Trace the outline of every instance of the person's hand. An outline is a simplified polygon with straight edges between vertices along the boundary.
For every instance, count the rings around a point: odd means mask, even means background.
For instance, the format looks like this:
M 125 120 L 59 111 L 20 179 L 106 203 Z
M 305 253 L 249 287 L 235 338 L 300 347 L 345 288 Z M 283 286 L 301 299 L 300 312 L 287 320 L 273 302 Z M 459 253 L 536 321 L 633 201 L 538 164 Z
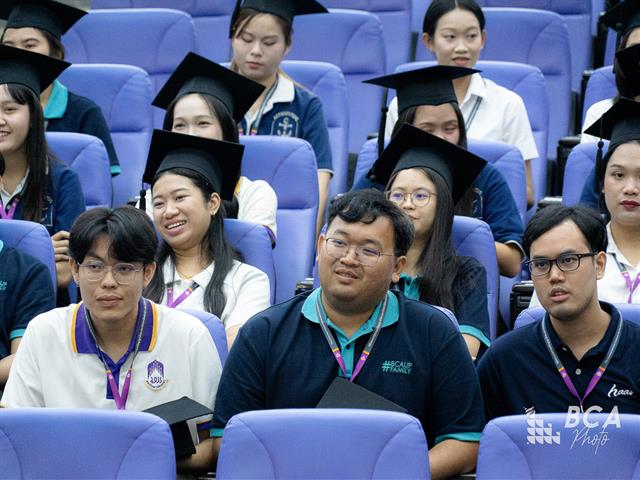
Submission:
M 56 281 L 58 288 L 66 288 L 72 280 L 72 274 L 69 262 L 69 256 L 68 252 L 69 242 L 69 232 L 65 231 L 59 231 L 51 237 L 54 250 L 56 265 Z

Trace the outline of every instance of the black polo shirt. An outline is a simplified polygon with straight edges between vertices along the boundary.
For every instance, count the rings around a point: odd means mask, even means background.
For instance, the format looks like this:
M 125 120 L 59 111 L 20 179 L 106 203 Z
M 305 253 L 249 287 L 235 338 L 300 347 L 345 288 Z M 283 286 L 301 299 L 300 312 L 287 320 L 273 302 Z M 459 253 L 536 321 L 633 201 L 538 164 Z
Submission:
M 425 303 L 408 299 L 399 292 L 392 292 L 397 302 L 389 301 L 389 311 L 398 310 L 395 319 L 387 316 L 370 356 L 357 378 L 356 383 L 402 406 L 421 421 L 430 447 L 445 439 L 478 441 L 484 425 L 482 400 L 477 375 L 462 336 L 442 312 Z M 314 408 L 334 379 L 341 373 L 320 326 L 308 305 L 303 311 L 306 300 L 312 301 L 320 294 L 317 290 L 309 294 L 304 294 L 259 313 L 242 327 L 225 364 L 216 400 L 212 425 L 212 436 L 221 436 L 223 427 L 234 414 L 251 410 L 286 408 Z M 371 322 L 367 322 L 353 337 L 355 341 L 345 341 L 346 337 L 333 323 L 327 321 L 341 349 L 351 371 L 372 332 Z
M 569 391 L 555 366 L 543 339 L 541 322 L 536 322 L 513 331 L 494 341 L 478 365 L 478 373 L 480 378 L 488 420 L 499 416 L 521 414 L 533 411 L 537 413 L 566 412 L 570 406 L 579 407 L 579 402 Z M 553 346 L 579 394 L 584 394 L 591 379 L 603 360 L 614 337 L 618 322 L 623 321 L 622 333 L 618 346 L 604 375 L 583 403 L 585 411 L 591 406 L 600 406 L 603 412 L 610 412 L 616 405 L 620 413 L 640 413 L 640 326 L 621 319 L 620 314 L 616 308 L 601 301 L 601 307 L 611 315 L 611 321 L 602 340 L 578 361 L 568 347 L 561 341 L 548 320 L 547 329 Z

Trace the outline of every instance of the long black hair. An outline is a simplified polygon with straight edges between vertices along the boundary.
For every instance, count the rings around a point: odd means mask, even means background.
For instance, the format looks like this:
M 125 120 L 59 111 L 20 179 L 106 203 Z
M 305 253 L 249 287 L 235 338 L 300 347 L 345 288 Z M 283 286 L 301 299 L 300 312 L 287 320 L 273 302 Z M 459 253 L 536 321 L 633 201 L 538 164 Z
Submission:
M 226 297 L 223 290 L 223 283 L 227 275 L 233 266 L 234 252 L 226 239 L 223 229 L 223 212 L 219 211 L 211 219 L 208 230 L 201 241 L 201 253 L 203 262 L 209 264 L 215 260 L 215 266 L 211 279 L 205 288 L 204 295 L 204 309 L 220 318 L 226 304 Z M 156 257 L 158 267 L 153 278 L 144 293 L 146 297 L 156 302 L 160 302 L 164 294 L 165 286 L 165 280 L 162 267 L 169 257 L 176 264 L 174 251 L 166 242 L 162 242 Z M 157 180 L 167 173 L 183 176 L 190 179 L 193 183 L 202 193 L 204 202 L 208 200 L 214 192 L 213 187 L 200 175 L 191 170 L 177 168 L 160 173 L 154 179 L 151 189 Z

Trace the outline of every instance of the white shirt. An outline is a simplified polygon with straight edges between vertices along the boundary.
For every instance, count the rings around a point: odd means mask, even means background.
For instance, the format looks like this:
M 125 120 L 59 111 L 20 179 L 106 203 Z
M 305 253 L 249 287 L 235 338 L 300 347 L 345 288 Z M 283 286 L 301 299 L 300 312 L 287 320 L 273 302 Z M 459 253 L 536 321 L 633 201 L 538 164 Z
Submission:
M 90 350 L 96 346 L 87 334 L 86 322 L 76 315 L 80 305 L 73 304 L 67 307 L 55 309 L 37 316 L 30 322 L 14 360 L 2 399 L 3 406 L 12 407 L 42 407 L 116 409 L 115 400 L 106 398 L 107 381 L 104 367 L 96 352 Z M 126 404 L 126 410 L 141 411 L 186 396 L 213 410 L 222 367 L 216 348 L 208 330 L 200 321 L 185 313 L 150 302 L 154 313 L 146 322 L 140 348 L 133 365 L 129 395 Z M 120 368 L 117 383 L 121 390 L 125 374 L 131 363 L 132 353 Z M 198 424 L 209 420 L 210 416 L 196 419 Z M 196 421 L 189 422 L 194 437 Z
M 614 105 L 614 98 L 599 101 L 590 106 L 586 113 L 584 123 L 582 127 L 582 132 L 589 128 L 593 124 L 607 111 Z M 599 138 L 597 137 L 582 133 L 580 141 L 580 143 L 594 143 L 599 141 Z
M 281 73 L 278 74 L 278 82 L 273 93 L 261 106 L 253 112 L 247 112 L 244 118 L 248 127 L 247 128 L 248 132 L 257 118 L 260 108 L 262 108 L 262 116 L 270 111 L 271 111 L 276 103 L 290 103 L 294 101 L 295 97 L 295 86 L 292 80 Z
M 226 299 L 225 307 L 220 318 L 226 329 L 243 324 L 254 315 L 264 310 L 270 306 L 270 290 L 269 279 L 265 273 L 254 267 L 234 260 L 232 266 L 223 283 L 223 289 Z M 205 310 L 204 303 L 204 292 L 214 272 L 214 261 L 207 268 L 189 280 L 182 280 L 169 258 L 163 266 L 163 273 L 166 287 L 173 287 L 173 294 L 174 302 L 195 281 L 199 287 L 175 308 Z M 166 288 L 161 304 L 167 305 L 167 293 Z
M 238 219 L 259 224 L 269 228 L 275 238 L 277 235 L 276 216 L 277 206 L 277 199 L 276 194 L 272 187 L 265 181 L 259 180 L 252 181 L 245 177 L 240 177 L 235 193 L 238 201 Z M 153 221 L 153 206 L 151 190 L 147 190 L 145 195 L 146 203 L 145 207 L 146 212 Z
M 598 296 L 599 300 L 611 303 L 627 303 L 630 291 L 625 280 L 618 267 L 616 260 L 622 265 L 626 267 L 628 273 L 633 284 L 638 274 L 640 274 L 640 263 L 636 265 L 631 265 L 618 248 L 611 233 L 610 222 L 607 226 L 608 245 L 607 248 L 607 260 L 604 275 L 597 283 Z M 632 295 L 632 303 L 640 303 L 640 285 Z M 541 306 L 535 292 L 534 293 L 531 300 L 530 307 Z
M 469 87 L 460 108 L 465 120 L 468 138 L 503 142 L 517 147 L 526 161 L 538 157 L 537 149 L 523 100 L 515 93 L 476 73 L 472 75 Z M 397 98 L 394 98 L 389 106 L 384 136 L 389 137 L 398 118 Z M 470 126 L 468 124 L 469 118 L 478 101 L 480 102 Z

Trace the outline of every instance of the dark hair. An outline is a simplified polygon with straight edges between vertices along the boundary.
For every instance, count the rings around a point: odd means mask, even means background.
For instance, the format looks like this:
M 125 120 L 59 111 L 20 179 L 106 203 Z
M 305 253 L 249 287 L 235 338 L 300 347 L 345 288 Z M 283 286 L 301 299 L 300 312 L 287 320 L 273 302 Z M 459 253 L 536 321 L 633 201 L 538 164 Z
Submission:
M 528 257 L 532 243 L 545 233 L 566 221 L 571 221 L 580 229 L 592 252 L 597 252 L 606 251 L 607 243 L 607 236 L 606 227 L 604 222 L 597 211 L 591 208 L 579 205 L 571 207 L 556 205 L 558 206 L 551 206 L 540 209 L 532 218 L 526 227 L 523 238 L 523 247 Z
M 243 29 L 257 16 L 266 13 L 250 8 L 241 8 L 238 12 L 234 22 L 231 28 L 231 38 L 234 38 L 241 34 Z M 272 15 L 281 27 L 283 35 L 285 39 L 285 45 L 290 46 L 292 42 L 293 29 L 291 24 L 279 16 L 275 15 Z
M 62 60 L 64 60 L 65 56 L 65 49 L 60 38 L 45 30 L 36 27 L 32 27 L 43 35 L 47 42 L 49 47 L 49 56 Z M 6 30 L 2 32 L 2 37 L 0 37 L 0 41 L 4 41 L 4 35 Z M 23 28 L 21 27 L 14 27 L 17 28 Z
M 451 239 L 454 214 L 453 200 L 449 188 L 443 178 L 425 168 L 417 167 L 421 172 L 432 181 L 435 187 L 438 202 L 432 228 L 424 248 L 419 257 L 420 274 L 422 278 L 420 292 L 420 299 L 427 302 L 447 308 L 455 312 L 455 300 L 453 296 L 453 284 L 458 272 L 459 264 Z M 391 187 L 398 173 L 392 176 L 387 185 L 387 190 Z
M 477 18 L 481 31 L 484 31 L 486 22 L 484 14 L 480 6 L 473 0 L 433 0 L 426 12 L 423 21 L 423 33 L 427 33 L 432 38 L 435 34 L 437 23 L 442 16 L 453 10 L 458 9 L 467 10 Z
M 634 98 L 635 96 L 632 80 L 627 79 L 616 57 L 614 55 L 613 69 L 615 82 L 618 94 L 614 100 L 616 100 L 621 97 Z M 619 45 L 618 50 L 619 51 L 626 48 L 629 38 L 633 30 L 629 30 L 622 38 Z
M 22 207 L 22 219 L 36 222 L 40 222 L 44 205 L 44 198 L 48 188 L 50 163 L 45 136 L 44 115 L 38 98 L 32 90 L 25 86 L 17 84 L 5 84 L 11 97 L 19 104 L 28 106 L 30 115 L 29 124 L 29 131 L 25 140 L 26 148 L 27 166 L 29 173 L 20 200 Z
M 226 305 L 226 297 L 223 290 L 223 283 L 233 264 L 234 254 L 224 235 L 223 226 L 223 219 L 224 215 L 222 210 L 212 217 L 207 231 L 201 242 L 203 259 L 208 264 L 215 260 L 215 266 L 212 277 L 205 289 L 204 296 L 204 307 L 209 312 L 220 317 Z M 144 293 L 146 297 L 157 302 L 161 301 L 164 294 L 165 282 L 162 267 L 170 256 L 175 266 L 175 253 L 169 244 L 162 242 L 156 259 L 158 266 L 154 276 Z M 183 176 L 190 179 L 201 192 L 204 199 L 209 199 L 214 191 L 212 186 L 200 175 L 189 169 L 176 168 L 162 173 L 155 177 L 152 184 L 152 188 L 158 179 L 167 173 Z
M 473 185 L 468 188 L 460 199 L 455 205 L 455 214 L 466 216 L 473 216 L 473 203 L 475 199 L 475 190 Z M 466 127 L 464 121 L 464 117 L 460 109 L 458 104 L 454 102 L 449 103 L 453 109 L 458 121 L 459 135 L 457 146 L 467 149 L 467 138 Z M 411 106 L 399 113 L 397 122 L 395 124 L 392 133 L 392 138 L 398 132 L 404 123 L 414 124 L 417 106 Z
M 376 221 L 379 216 L 388 218 L 392 223 L 394 231 L 394 252 L 396 256 L 404 256 L 413 242 L 414 236 L 414 227 L 410 220 L 400 208 L 385 198 L 383 193 L 375 189 L 364 189 L 349 192 L 334 198 L 330 204 L 327 228 L 331 225 L 332 221 L 337 217 L 348 223 L 360 222 L 370 224 Z
M 82 213 L 76 220 L 71 228 L 69 244 L 70 256 L 78 263 L 82 263 L 98 238 L 102 235 L 108 236 L 111 241 L 110 254 L 115 259 L 125 262 L 140 262 L 146 265 L 152 264 L 155 258 L 158 242 L 153 224 L 146 213 L 129 205 L 113 209 L 109 208 L 95 208 Z
M 0 176 L 3 176 L 5 171 L 5 160 L 3 155 L 1 153 L 0 156 Z

